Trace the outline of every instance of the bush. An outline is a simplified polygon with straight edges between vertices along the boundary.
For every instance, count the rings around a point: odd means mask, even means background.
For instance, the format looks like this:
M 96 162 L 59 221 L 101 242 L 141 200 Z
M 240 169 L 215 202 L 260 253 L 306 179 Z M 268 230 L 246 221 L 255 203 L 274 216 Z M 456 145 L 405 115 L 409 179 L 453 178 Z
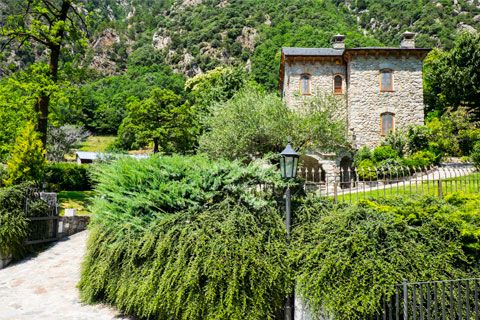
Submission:
M 87 254 L 83 265 L 80 286 L 82 298 L 87 301 L 104 300 L 133 315 L 144 318 L 175 319 L 273 319 L 277 310 L 281 309 L 290 279 L 287 275 L 285 231 L 281 216 L 275 211 L 273 193 L 259 191 L 258 183 L 281 187 L 281 180 L 277 171 L 263 168 L 256 162 L 244 167 L 240 163 L 224 161 L 213 162 L 201 156 L 187 157 L 164 157 L 154 156 L 146 160 L 122 159 L 108 166 L 101 166 L 94 175 L 98 181 L 96 189 L 100 197 L 95 198 L 92 208 L 93 216 Z
M 366 159 L 360 162 L 357 169 L 357 172 L 360 180 L 367 181 L 373 181 L 378 179 L 375 166 L 372 160 Z
M 354 156 L 354 163 L 357 167 L 363 160 L 372 160 L 372 153 L 370 149 L 366 146 L 364 146 L 358 150 L 357 151 Z
M 433 152 L 429 151 L 418 151 L 403 160 L 404 165 L 410 168 L 420 168 L 422 169 L 430 167 L 435 164 L 437 163 L 437 157 Z
M 379 146 L 373 150 L 373 161 L 376 163 L 389 159 L 395 159 L 399 157 L 399 153 L 390 146 Z
M 384 146 L 389 146 L 396 151 L 397 151 L 398 156 L 403 157 L 407 143 L 406 137 L 402 131 L 390 131 L 382 144 Z
M 18 259 L 26 253 L 26 249 L 23 244 L 28 234 L 28 229 L 27 218 L 30 216 L 44 216 L 47 212 L 47 206 L 45 202 L 39 199 L 29 201 L 28 213 L 24 212 L 27 199 L 31 199 L 33 190 L 31 184 L 22 184 L 16 186 L 0 189 L 0 253 L 4 255 L 12 255 L 14 259 Z
M 408 129 L 407 134 L 407 147 L 409 152 L 412 153 L 428 149 L 431 136 L 431 130 L 426 126 L 413 126 Z
M 42 176 L 44 167 L 46 163 L 45 156 L 45 151 L 39 137 L 39 134 L 35 131 L 35 127 L 32 122 L 28 122 L 26 126 L 17 138 L 9 159 L 7 165 L 8 178 L 5 182 L 6 185 L 10 185 L 28 181 L 40 182 Z
M 471 158 L 477 170 L 480 170 L 480 140 L 478 141 L 477 141 L 471 153 Z
M 381 306 L 383 297 L 389 297 L 395 293 L 395 285 L 406 279 L 411 282 L 472 277 L 479 273 L 473 262 L 474 255 L 467 255 L 463 242 L 462 229 L 468 218 L 463 219 L 459 217 L 451 218 L 452 212 L 458 212 L 460 208 L 433 198 L 421 198 L 415 199 L 403 198 L 372 201 L 362 201 L 359 205 L 335 207 L 316 204 L 316 199 L 312 198 L 305 201 L 296 212 L 297 220 L 303 221 L 293 229 L 292 240 L 294 249 L 293 262 L 297 267 L 297 293 L 308 302 L 312 311 L 319 314 L 326 313 L 336 319 L 369 319 Z
M 64 191 L 86 191 L 92 189 L 92 182 L 90 176 L 90 166 L 73 163 L 49 163 L 45 169 L 45 181 L 47 185 L 47 189 L 55 192 Z

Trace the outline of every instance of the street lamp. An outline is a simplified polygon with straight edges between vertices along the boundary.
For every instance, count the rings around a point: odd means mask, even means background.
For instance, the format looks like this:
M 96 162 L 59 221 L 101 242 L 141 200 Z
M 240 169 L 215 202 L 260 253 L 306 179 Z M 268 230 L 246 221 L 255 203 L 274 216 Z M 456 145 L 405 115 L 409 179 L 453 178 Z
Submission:
M 283 178 L 288 180 L 296 177 L 299 154 L 292 148 L 290 139 L 285 149 L 281 152 L 280 165 L 281 173 Z M 285 223 L 286 227 L 288 241 L 290 240 L 291 226 L 291 191 L 288 185 L 285 193 L 286 219 Z M 292 289 L 292 293 L 287 296 L 285 308 L 285 320 L 294 320 L 294 293 Z
M 282 176 L 285 179 L 295 178 L 296 177 L 299 154 L 292 148 L 290 140 L 286 147 L 281 153 L 280 165 Z

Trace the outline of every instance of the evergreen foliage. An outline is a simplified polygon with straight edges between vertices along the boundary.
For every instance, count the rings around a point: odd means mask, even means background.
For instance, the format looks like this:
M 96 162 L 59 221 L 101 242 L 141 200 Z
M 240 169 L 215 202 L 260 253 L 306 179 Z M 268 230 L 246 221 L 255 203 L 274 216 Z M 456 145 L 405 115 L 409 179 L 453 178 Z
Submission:
M 375 314 L 382 304 L 382 297 L 388 297 L 394 294 L 395 285 L 406 279 L 411 282 L 433 280 L 454 279 L 477 276 L 479 271 L 475 267 L 476 253 L 472 252 L 469 237 L 464 234 L 468 229 L 470 235 L 480 227 L 478 221 L 480 212 L 471 210 L 472 206 L 464 210 L 468 197 L 455 197 L 445 202 L 431 198 L 408 198 L 365 200 L 358 205 L 333 207 L 327 203 L 311 198 L 306 200 L 296 212 L 296 223 L 293 229 L 293 262 L 297 271 L 296 281 L 298 294 L 305 298 L 314 312 L 330 314 L 337 319 L 365 319 Z M 478 197 L 471 205 L 478 205 Z M 474 243 L 479 244 L 476 237 Z
M 45 202 L 41 200 L 28 201 L 29 208 L 28 215 L 25 211 L 25 206 L 27 199 L 31 199 L 31 195 L 33 190 L 32 185 L 28 183 L 0 189 L 0 253 L 7 255 L 11 254 L 14 259 L 21 258 L 27 251 L 23 244 L 28 234 L 28 225 L 27 220 L 29 216 L 43 216 L 47 211 L 47 206 Z
M 43 175 L 43 170 L 46 164 L 45 153 L 42 143 L 39 138 L 39 134 L 35 131 L 35 127 L 32 122 L 28 122 L 24 129 L 17 138 L 9 159 L 7 163 L 7 167 L 8 179 L 4 182 L 8 185 L 10 185 L 26 181 L 31 181 L 40 182 Z
M 287 274 L 285 231 L 281 217 L 274 209 L 272 193 L 257 190 L 259 183 L 281 186 L 279 174 L 271 169 L 262 169 L 259 163 L 253 163 L 246 167 L 237 162 L 212 162 L 204 157 L 166 157 L 154 156 L 146 160 L 122 159 L 109 166 L 104 166 L 95 174 L 98 181 L 97 192 L 102 196 L 95 199 L 92 209 L 93 215 L 87 255 L 83 265 L 80 288 L 85 301 L 105 300 L 132 314 L 145 318 L 206 319 L 272 319 L 282 304 L 290 279 Z
M 396 284 L 406 279 L 410 281 L 423 281 L 477 276 L 479 271 L 475 269 L 479 254 L 480 199 L 478 195 L 454 194 L 442 200 L 431 198 L 405 198 L 365 200 L 356 205 L 333 205 L 331 201 L 312 198 L 295 201 L 295 215 L 291 245 L 287 245 L 282 213 L 276 210 L 275 193 L 260 191 L 259 184 L 267 183 L 283 190 L 278 172 L 253 162 L 247 166 L 224 160 L 213 162 L 202 156 L 184 157 L 156 156 L 146 160 L 122 159 L 108 166 L 101 166 L 96 173 L 98 197 L 94 200 L 87 254 L 83 264 L 80 285 L 82 300 L 90 302 L 101 300 L 115 305 L 124 311 L 140 318 L 211 319 L 276 319 L 284 298 L 295 281 L 298 293 L 307 301 L 314 312 L 324 311 L 341 319 L 366 319 L 378 310 L 382 298 L 391 296 Z

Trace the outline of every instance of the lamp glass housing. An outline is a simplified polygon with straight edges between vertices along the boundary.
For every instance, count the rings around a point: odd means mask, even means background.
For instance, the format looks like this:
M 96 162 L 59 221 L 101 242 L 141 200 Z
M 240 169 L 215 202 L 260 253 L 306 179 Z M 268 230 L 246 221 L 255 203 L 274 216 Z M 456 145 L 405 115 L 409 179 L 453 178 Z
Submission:
M 297 173 L 297 168 L 298 164 L 299 154 L 295 152 L 295 150 L 291 147 L 290 142 L 285 149 L 281 154 L 280 165 L 281 172 L 282 176 L 284 179 L 288 179 L 295 178 Z

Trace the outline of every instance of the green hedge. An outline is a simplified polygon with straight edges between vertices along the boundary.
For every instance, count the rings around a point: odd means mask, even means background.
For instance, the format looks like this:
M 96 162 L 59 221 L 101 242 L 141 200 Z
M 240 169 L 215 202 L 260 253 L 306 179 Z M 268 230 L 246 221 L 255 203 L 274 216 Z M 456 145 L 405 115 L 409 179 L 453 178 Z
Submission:
M 94 199 L 87 254 L 83 265 L 80 286 L 82 299 L 89 302 L 101 300 L 114 304 L 122 310 L 141 318 L 170 319 L 273 319 L 283 304 L 289 279 L 287 273 L 286 235 L 282 219 L 275 209 L 275 193 L 261 191 L 256 184 L 265 183 L 283 190 L 278 173 L 254 163 L 246 167 L 237 162 L 220 161 L 213 162 L 201 156 L 187 157 L 165 157 L 155 156 L 145 160 L 121 159 L 110 165 L 100 167 L 95 176 L 98 183 L 96 191 L 100 196 Z
M 47 189 L 55 192 L 64 191 L 85 191 L 92 190 L 92 181 L 90 175 L 90 166 L 86 165 L 81 165 L 74 163 L 49 163 L 45 169 L 45 181 L 47 184 Z
M 95 173 L 97 197 L 93 203 L 87 253 L 82 268 L 80 287 L 82 299 L 87 302 L 102 301 L 115 305 L 123 311 L 142 319 L 278 319 L 289 286 L 296 282 L 298 292 L 316 313 L 323 310 L 339 319 L 366 319 L 379 308 L 381 297 L 392 294 L 394 285 L 404 280 L 423 281 L 478 276 L 479 271 L 475 266 L 480 254 L 480 196 L 454 195 L 442 200 L 431 198 L 417 198 L 364 201 L 357 205 L 333 205 L 331 201 L 314 198 L 294 201 L 294 221 L 291 245 L 287 245 L 283 209 L 278 210 L 279 193 L 262 191 L 256 184 L 266 183 L 284 191 L 278 172 L 253 163 L 247 166 L 227 161 L 212 162 L 203 157 L 167 157 L 155 156 L 147 160 L 123 159 L 109 165 L 101 166 Z
M 314 312 L 324 312 L 338 319 L 367 319 L 381 307 L 382 297 L 389 297 L 394 293 L 395 285 L 406 279 L 410 281 L 424 281 L 478 277 L 479 273 L 477 266 L 480 250 L 480 196 L 470 196 L 454 195 L 443 201 L 433 198 L 404 198 L 377 200 L 364 200 L 358 205 L 351 206 L 345 205 L 337 207 L 314 198 L 307 199 L 295 212 L 297 220 L 293 235 L 293 263 L 296 267 L 297 294 L 304 297 Z

